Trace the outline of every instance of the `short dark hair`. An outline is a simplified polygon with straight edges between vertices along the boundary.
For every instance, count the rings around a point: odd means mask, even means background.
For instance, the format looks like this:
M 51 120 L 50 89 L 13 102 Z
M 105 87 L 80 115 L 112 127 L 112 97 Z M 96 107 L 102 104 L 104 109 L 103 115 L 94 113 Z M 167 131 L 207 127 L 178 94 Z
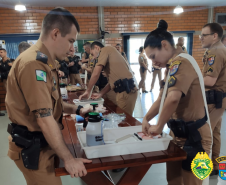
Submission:
M 118 44 L 115 45 L 121 47 L 121 46 L 122 45 L 118 43 Z
M 2 48 L 0 48 L 0 52 L 2 50 L 6 52 L 6 49 Z
M 218 34 L 218 38 L 221 39 L 223 35 L 223 29 L 221 25 L 217 23 L 208 23 L 204 25 L 203 28 L 208 27 L 209 27 L 211 32 L 213 33 L 217 33 Z
M 95 45 L 100 47 L 101 48 L 105 47 L 104 46 L 101 42 L 97 41 L 94 41 L 91 45 L 91 49 L 95 49 L 94 48 Z
M 226 37 L 226 35 L 225 33 L 222 37 L 221 41 L 223 42 Z
M 31 45 L 25 41 L 23 41 L 18 45 L 18 49 L 20 53 L 21 53 L 30 47 Z
M 78 23 L 74 16 L 67 10 L 61 7 L 59 7 L 50 11 L 44 18 L 42 24 L 42 30 L 44 34 L 45 35 L 49 33 L 52 29 L 57 28 L 60 30 L 61 34 L 63 37 L 70 33 L 72 24 L 73 26 L 74 24 L 79 34 L 80 30 L 80 28 Z
M 160 20 L 156 29 L 150 32 L 148 36 L 147 36 L 144 44 L 144 48 L 145 48 L 149 46 L 153 48 L 156 48 L 161 49 L 162 46 L 161 43 L 163 40 L 167 40 L 171 45 L 171 46 L 175 46 L 174 39 L 173 40 L 173 35 L 169 32 L 167 31 L 168 25 L 166 21 L 164 20 Z
M 143 53 L 142 52 L 144 48 L 142 45 L 139 49 L 139 53 Z
M 82 45 L 85 46 L 91 46 L 91 43 L 90 42 L 86 42 Z

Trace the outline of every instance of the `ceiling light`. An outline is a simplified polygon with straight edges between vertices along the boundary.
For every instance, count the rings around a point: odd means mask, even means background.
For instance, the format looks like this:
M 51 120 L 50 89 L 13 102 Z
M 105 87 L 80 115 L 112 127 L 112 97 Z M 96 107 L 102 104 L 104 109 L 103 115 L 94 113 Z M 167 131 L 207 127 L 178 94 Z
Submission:
M 26 8 L 25 5 L 19 4 L 17 5 L 15 5 L 15 10 L 19 11 L 23 11 L 27 9 Z
M 175 14 L 179 14 L 183 12 L 184 12 L 183 8 L 179 5 L 175 7 L 177 8 L 174 9 L 174 11 Z

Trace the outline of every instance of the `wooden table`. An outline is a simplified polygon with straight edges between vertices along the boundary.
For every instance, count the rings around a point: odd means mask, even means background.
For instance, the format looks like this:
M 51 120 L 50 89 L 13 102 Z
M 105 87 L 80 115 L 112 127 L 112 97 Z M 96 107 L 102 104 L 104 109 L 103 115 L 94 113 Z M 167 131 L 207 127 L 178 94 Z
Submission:
M 81 178 L 86 184 L 91 185 L 108 185 L 113 184 L 103 175 L 102 171 L 121 168 L 128 168 L 120 180 L 116 185 L 138 185 L 149 169 L 152 164 L 161 163 L 171 161 L 178 161 L 186 159 L 186 153 L 171 141 L 167 150 L 163 151 L 144 153 L 117 156 L 111 157 L 107 157 L 92 159 L 92 163 L 88 164 L 85 164 L 88 174 L 84 177 Z M 81 158 L 87 158 L 84 152 L 81 147 L 77 137 L 75 125 L 75 121 L 69 116 L 63 118 L 64 130 L 62 130 L 63 137 L 68 148 L 71 152 L 74 157 Z M 60 176 L 69 175 L 64 167 L 64 163 L 57 157 L 55 159 L 55 172 L 56 176 Z M 126 119 L 119 126 L 123 127 L 128 126 L 132 126 L 141 125 L 141 123 L 131 116 L 126 113 Z M 105 99 L 104 105 L 108 110 L 110 112 L 123 113 L 121 112 L 125 112 L 107 99 Z M 69 98 L 68 102 L 72 104 L 72 100 L 77 98 L 83 92 L 69 92 Z

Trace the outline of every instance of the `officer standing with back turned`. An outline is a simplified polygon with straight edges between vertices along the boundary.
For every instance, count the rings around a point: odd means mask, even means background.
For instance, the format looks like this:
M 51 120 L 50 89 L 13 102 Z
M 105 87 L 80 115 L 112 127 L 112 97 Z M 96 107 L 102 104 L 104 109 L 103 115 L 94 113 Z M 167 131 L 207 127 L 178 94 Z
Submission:
M 216 160 L 219 157 L 221 144 L 221 133 L 220 135 L 222 117 L 223 113 L 226 108 L 226 53 L 226 49 L 221 41 L 223 34 L 223 28 L 217 23 L 207 23 L 203 28 L 200 36 L 200 40 L 203 48 L 207 49 L 204 55 L 203 59 L 204 65 L 202 73 L 203 73 L 207 102 L 211 125 L 213 133 L 212 159 L 214 166 L 211 176 L 219 174 L 218 169 L 218 164 Z
M 62 118 L 63 112 L 71 114 L 79 114 L 83 115 L 90 111 L 80 106 L 70 105 L 62 101 L 60 93 L 57 69 L 55 59 L 62 60 L 71 52 L 74 52 L 73 44 L 75 41 L 80 30 L 78 22 L 70 12 L 63 8 L 55 8 L 48 13 L 44 18 L 40 37 L 36 44 L 32 46 L 21 54 L 16 60 L 9 74 L 8 79 L 6 102 L 6 106 L 9 117 L 12 123 L 8 125 L 9 139 L 9 145 L 8 156 L 12 159 L 23 174 L 28 185 L 62 185 L 60 178 L 55 176 L 54 165 L 54 155 L 56 154 L 63 160 L 65 168 L 72 177 L 81 177 L 88 174 L 83 163 L 90 163 L 90 160 L 79 158 L 74 158 L 64 142 L 60 129 L 62 126 Z

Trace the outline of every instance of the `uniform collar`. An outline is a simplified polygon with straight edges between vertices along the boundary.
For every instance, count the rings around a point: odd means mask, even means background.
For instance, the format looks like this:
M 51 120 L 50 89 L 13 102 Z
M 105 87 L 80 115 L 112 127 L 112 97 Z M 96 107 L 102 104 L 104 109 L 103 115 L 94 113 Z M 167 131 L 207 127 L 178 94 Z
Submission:
M 220 39 L 219 41 L 212 45 L 207 51 L 208 54 L 210 51 L 210 50 L 215 49 L 221 47 L 222 47 L 223 44 L 222 43 Z
M 48 50 L 44 44 L 42 43 L 41 39 L 38 39 L 38 40 L 35 45 L 37 48 L 36 52 L 37 51 L 39 51 L 44 54 L 48 57 L 47 65 L 52 69 L 50 70 L 57 69 L 56 63 L 55 60 L 52 59 L 50 54 Z

